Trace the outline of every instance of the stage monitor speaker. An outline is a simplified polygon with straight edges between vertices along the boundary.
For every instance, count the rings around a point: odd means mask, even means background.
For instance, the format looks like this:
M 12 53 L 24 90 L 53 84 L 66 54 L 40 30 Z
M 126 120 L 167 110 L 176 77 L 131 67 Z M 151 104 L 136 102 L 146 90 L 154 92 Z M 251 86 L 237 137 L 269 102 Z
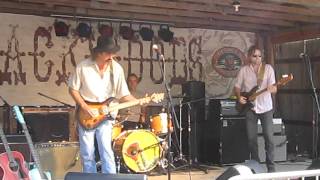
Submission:
M 244 163 L 233 166 L 229 168 L 220 175 L 216 180 L 227 180 L 232 177 L 234 176 L 241 175 L 250 175 L 254 174 L 265 173 L 266 172 L 262 166 L 256 161 L 253 160 L 249 160 L 245 162 Z
M 93 173 L 83 173 L 73 172 L 69 172 L 65 177 L 65 179 L 63 180 L 107 180 L 105 179 L 112 180 L 147 180 L 147 176 L 144 174 L 111 174 Z
M 69 139 L 69 113 L 65 112 L 61 113 L 56 112 L 52 113 L 48 112 L 50 113 L 30 113 L 24 114 L 24 117 L 26 121 L 27 126 L 32 137 L 33 142 L 42 142 L 55 141 L 53 142 L 62 141 L 68 141 Z
M 24 157 L 25 161 L 30 162 L 34 161 L 33 160 L 31 156 L 30 150 L 26 139 L 24 135 L 13 134 L 11 135 L 6 135 L 7 140 L 11 151 L 17 151 L 21 153 Z M 0 138 L 0 153 L 6 152 L 5 151 L 5 149 L 1 140 Z
M 63 179 L 67 172 L 81 172 L 82 168 L 79 151 L 79 143 L 77 142 L 57 142 L 53 143 L 40 143 L 35 145 L 36 151 L 38 152 L 40 159 L 40 163 L 44 171 L 48 171 L 51 172 L 52 179 Z

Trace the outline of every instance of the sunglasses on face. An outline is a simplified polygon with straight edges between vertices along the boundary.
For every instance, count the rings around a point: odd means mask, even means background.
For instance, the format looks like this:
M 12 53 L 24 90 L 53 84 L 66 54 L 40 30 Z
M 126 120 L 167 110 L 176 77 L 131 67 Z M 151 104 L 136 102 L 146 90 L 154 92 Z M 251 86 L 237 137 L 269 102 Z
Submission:
M 253 55 L 251 56 L 256 58 L 257 57 L 263 57 L 260 55 Z

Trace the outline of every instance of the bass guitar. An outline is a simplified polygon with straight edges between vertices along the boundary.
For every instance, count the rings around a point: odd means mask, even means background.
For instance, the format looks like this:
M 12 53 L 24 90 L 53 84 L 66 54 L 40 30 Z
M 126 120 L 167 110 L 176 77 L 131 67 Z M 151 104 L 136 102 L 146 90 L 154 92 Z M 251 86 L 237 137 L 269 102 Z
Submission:
M 30 180 L 30 178 L 28 174 L 28 170 L 27 165 L 23 156 L 20 152 L 16 151 L 11 151 L 11 150 L 8 143 L 2 128 L 2 124 L 0 121 L 0 136 L 6 152 L 1 154 L 0 155 L 0 179 L 3 180 L 22 180 L 20 179 L 26 180 Z
M 94 116 L 90 116 L 87 112 L 85 112 L 80 108 L 77 109 L 77 114 L 79 121 L 79 123 L 83 128 L 88 130 L 93 129 L 97 127 L 105 120 L 107 116 L 111 117 L 106 119 L 114 119 L 116 115 L 118 110 L 126 108 L 140 104 L 140 105 L 148 103 L 151 101 L 157 103 L 164 99 L 164 93 L 160 93 L 156 94 L 156 93 L 149 96 L 147 96 L 144 98 L 139 99 L 122 103 L 117 103 L 114 98 L 110 98 L 105 101 L 106 102 L 98 103 L 93 103 L 87 102 L 87 103 L 90 108 L 90 109 Z
M 236 108 L 240 115 L 244 115 L 247 111 L 254 107 L 253 103 L 252 103 L 256 98 L 257 97 L 263 93 L 269 90 L 266 89 L 268 88 L 261 89 L 263 90 L 258 91 L 259 87 L 257 86 L 256 86 L 253 88 L 248 92 L 241 92 L 241 94 L 239 95 L 246 97 L 247 102 L 244 104 L 242 104 L 237 101 L 236 106 Z M 293 75 L 291 74 L 283 77 L 276 83 L 273 85 L 279 86 L 283 86 L 287 84 L 287 83 L 293 79 Z
M 51 180 L 51 174 L 48 172 L 44 172 L 41 167 L 40 163 L 40 159 L 38 154 L 34 147 L 32 140 L 27 127 L 23 116 L 18 106 L 13 106 L 13 110 L 16 120 L 21 124 L 22 128 L 27 140 L 30 150 L 31 153 L 36 167 L 35 167 L 31 170 L 30 171 L 29 176 L 30 176 L 32 180 L 41 180 L 45 179 L 46 180 Z

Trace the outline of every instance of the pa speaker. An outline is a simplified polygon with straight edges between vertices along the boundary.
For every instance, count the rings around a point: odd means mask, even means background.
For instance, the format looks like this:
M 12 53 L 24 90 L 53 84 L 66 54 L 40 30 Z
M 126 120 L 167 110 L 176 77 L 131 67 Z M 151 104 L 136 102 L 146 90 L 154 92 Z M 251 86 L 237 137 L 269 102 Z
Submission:
M 147 176 L 143 174 L 111 174 L 93 173 L 82 173 L 74 172 L 70 172 L 65 176 L 65 180 L 106 180 L 104 179 L 113 180 L 147 180 Z
M 247 175 L 254 174 L 265 173 L 265 171 L 263 167 L 257 161 L 253 160 L 249 160 L 241 164 L 237 165 L 234 166 L 229 168 L 218 177 L 217 180 L 227 180 L 231 177 L 238 175 Z

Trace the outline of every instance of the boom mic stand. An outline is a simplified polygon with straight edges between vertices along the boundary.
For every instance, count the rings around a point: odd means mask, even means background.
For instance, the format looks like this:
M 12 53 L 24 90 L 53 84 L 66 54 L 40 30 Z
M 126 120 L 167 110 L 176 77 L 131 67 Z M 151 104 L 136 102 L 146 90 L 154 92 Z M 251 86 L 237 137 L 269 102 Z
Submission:
M 306 63 L 307 69 L 308 74 L 311 85 L 313 91 L 313 95 L 314 101 L 316 105 L 317 110 L 316 115 L 313 116 L 312 124 L 313 128 L 313 154 L 314 160 L 317 160 L 318 158 L 318 132 L 319 124 L 318 120 L 320 112 L 320 108 L 318 96 L 316 92 L 316 89 L 314 85 L 312 70 L 311 63 L 309 57 L 306 53 L 301 53 L 300 56 L 304 61 Z
M 47 98 L 60 103 L 64 105 L 65 106 L 70 107 L 68 108 L 73 108 L 73 106 L 71 105 L 56 99 L 48 96 L 39 92 L 38 91 L 38 95 L 40 95 Z
M 164 55 L 160 53 L 158 46 L 155 43 L 152 48 L 154 49 L 157 54 L 158 60 L 160 56 L 160 58 L 163 64 L 163 66 L 161 66 L 160 60 L 158 61 L 160 69 L 161 74 L 163 78 L 163 81 L 165 86 L 167 97 L 169 98 L 167 111 L 168 111 L 167 126 L 168 148 L 168 168 L 167 166 L 168 180 L 172 179 L 171 178 L 171 169 L 170 164 L 172 163 L 171 146 L 171 137 L 170 122 L 169 113 L 169 109 L 171 109 L 171 113 L 173 114 L 173 118 L 175 123 L 176 124 L 177 119 L 173 104 L 172 96 L 170 92 L 169 86 L 166 80 L 165 71 L 166 73 L 165 66 L 165 60 Z

